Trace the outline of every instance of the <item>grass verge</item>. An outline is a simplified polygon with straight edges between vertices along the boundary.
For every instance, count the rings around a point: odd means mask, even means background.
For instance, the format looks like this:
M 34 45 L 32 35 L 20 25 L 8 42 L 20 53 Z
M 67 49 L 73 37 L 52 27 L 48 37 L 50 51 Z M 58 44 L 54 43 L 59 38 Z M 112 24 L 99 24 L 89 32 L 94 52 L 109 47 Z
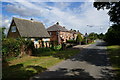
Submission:
M 120 80 L 120 46 L 117 45 L 114 45 L 106 47 L 108 48 L 110 60 L 116 74 L 116 77 L 115 75 L 116 79 L 116 80 Z
M 34 75 L 44 71 L 48 68 L 68 58 L 78 53 L 81 50 L 75 49 L 66 49 L 68 50 L 60 51 L 52 51 L 41 53 L 36 54 L 38 55 L 32 56 L 25 56 L 21 58 L 13 59 L 9 59 L 6 64 L 7 65 L 3 66 L 3 78 L 21 78 L 23 80 L 28 80 L 31 76 L 35 76 Z

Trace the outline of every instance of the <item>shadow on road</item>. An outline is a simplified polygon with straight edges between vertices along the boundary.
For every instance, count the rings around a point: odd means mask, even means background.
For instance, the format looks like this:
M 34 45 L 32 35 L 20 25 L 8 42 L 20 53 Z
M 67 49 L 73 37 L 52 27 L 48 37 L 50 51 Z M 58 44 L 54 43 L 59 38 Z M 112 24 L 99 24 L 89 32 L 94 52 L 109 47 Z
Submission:
M 88 63 L 98 66 L 109 66 L 110 65 L 107 57 L 107 54 L 106 54 L 104 49 L 96 49 L 87 48 L 83 49 L 81 53 L 76 55 L 76 56 L 73 57 L 69 60 L 76 61 L 86 61 Z
M 68 70 L 67 68 L 59 68 L 58 70 L 54 71 L 50 71 L 44 72 L 40 75 L 39 75 L 31 79 L 34 80 L 96 80 L 91 76 L 90 75 L 87 71 L 86 73 L 83 69 L 72 69 Z M 55 76 L 58 75 L 60 76 Z M 45 75 L 47 76 L 44 76 Z M 42 77 L 43 76 L 45 77 Z
M 62 79 L 67 80 L 114 80 L 111 73 L 113 71 L 107 68 L 107 67 L 111 66 L 110 65 L 106 50 L 105 46 L 107 45 L 106 43 L 102 42 L 98 42 L 95 44 L 93 44 L 86 48 L 83 48 L 81 52 L 78 54 L 70 58 L 68 62 L 67 63 L 69 62 L 69 66 L 65 63 L 62 65 L 66 67 L 67 68 L 62 68 L 60 67 L 56 70 L 52 71 L 48 71 L 44 72 L 43 73 L 36 76 L 31 80 L 43 80 L 47 79 L 47 80 L 51 79 L 51 80 L 55 79 L 64 80 Z M 96 78 L 92 76 L 93 74 L 94 75 L 96 76 L 98 73 L 98 76 L 100 72 L 101 76 L 97 78 Z M 96 72 L 95 71 L 96 68 L 97 69 L 101 71 L 96 71 Z M 81 64 L 82 62 L 86 64 L 83 65 Z M 92 68 L 92 70 L 88 69 L 86 68 L 91 68 L 90 67 Z M 90 66 L 93 66 L 94 65 L 95 67 L 95 68 L 94 70 L 94 67 L 92 67 Z M 76 66 L 76 68 L 71 67 L 73 66 Z M 75 65 L 75 62 L 79 62 L 77 63 Z M 78 66 L 83 66 L 82 68 Z M 89 71 L 87 73 L 86 69 Z M 91 72 L 92 73 L 92 75 L 90 74 Z M 87 67 L 85 68 L 83 67 Z M 71 68 L 68 68 L 69 67 Z M 80 68 L 77 68 L 78 67 Z M 99 69 L 100 68 L 102 69 Z

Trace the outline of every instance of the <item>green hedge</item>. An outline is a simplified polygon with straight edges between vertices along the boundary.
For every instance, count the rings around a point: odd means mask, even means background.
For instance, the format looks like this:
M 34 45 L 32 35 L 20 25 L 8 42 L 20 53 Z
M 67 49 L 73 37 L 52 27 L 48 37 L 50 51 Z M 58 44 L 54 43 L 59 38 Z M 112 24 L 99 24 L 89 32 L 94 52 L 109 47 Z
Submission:
M 67 40 L 67 43 L 71 43 L 76 44 L 76 40 Z
M 19 55 L 20 53 L 21 44 L 22 45 L 26 45 L 26 49 L 24 50 L 27 50 L 29 48 L 33 49 L 34 48 L 34 44 L 33 46 L 32 41 L 28 40 L 24 41 L 26 40 L 21 38 L 17 39 L 9 38 L 4 38 L 2 41 L 2 56 L 4 57 L 8 57 L 15 56 L 15 57 Z

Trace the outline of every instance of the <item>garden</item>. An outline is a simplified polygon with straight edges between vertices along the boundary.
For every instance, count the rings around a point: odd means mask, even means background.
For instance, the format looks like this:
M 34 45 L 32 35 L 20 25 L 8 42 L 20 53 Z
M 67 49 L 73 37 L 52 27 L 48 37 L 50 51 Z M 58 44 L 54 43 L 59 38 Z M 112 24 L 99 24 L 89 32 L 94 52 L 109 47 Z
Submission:
M 50 67 L 55 65 L 60 62 L 71 57 L 80 52 L 80 50 L 79 49 L 67 48 L 64 50 L 62 49 L 61 45 L 53 46 L 55 47 L 45 48 L 34 48 L 34 46 L 32 42 L 33 41 L 26 40 L 21 38 L 17 39 L 10 38 L 8 39 L 4 38 L 2 41 L 2 54 L 3 60 L 2 58 L 3 61 L 2 65 L 3 63 L 2 67 L 3 65 L 2 71 L 3 69 L 2 75 L 3 79 L 18 78 L 24 80 L 28 80 L 30 77 L 35 75 L 46 70 Z

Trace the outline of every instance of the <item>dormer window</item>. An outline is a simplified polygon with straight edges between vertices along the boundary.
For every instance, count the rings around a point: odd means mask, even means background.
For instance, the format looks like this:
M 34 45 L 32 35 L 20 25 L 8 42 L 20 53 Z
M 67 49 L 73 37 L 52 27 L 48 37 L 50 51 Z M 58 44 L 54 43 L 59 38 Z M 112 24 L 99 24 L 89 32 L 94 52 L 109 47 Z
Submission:
M 11 28 L 11 32 L 16 32 L 16 26 L 12 26 Z

